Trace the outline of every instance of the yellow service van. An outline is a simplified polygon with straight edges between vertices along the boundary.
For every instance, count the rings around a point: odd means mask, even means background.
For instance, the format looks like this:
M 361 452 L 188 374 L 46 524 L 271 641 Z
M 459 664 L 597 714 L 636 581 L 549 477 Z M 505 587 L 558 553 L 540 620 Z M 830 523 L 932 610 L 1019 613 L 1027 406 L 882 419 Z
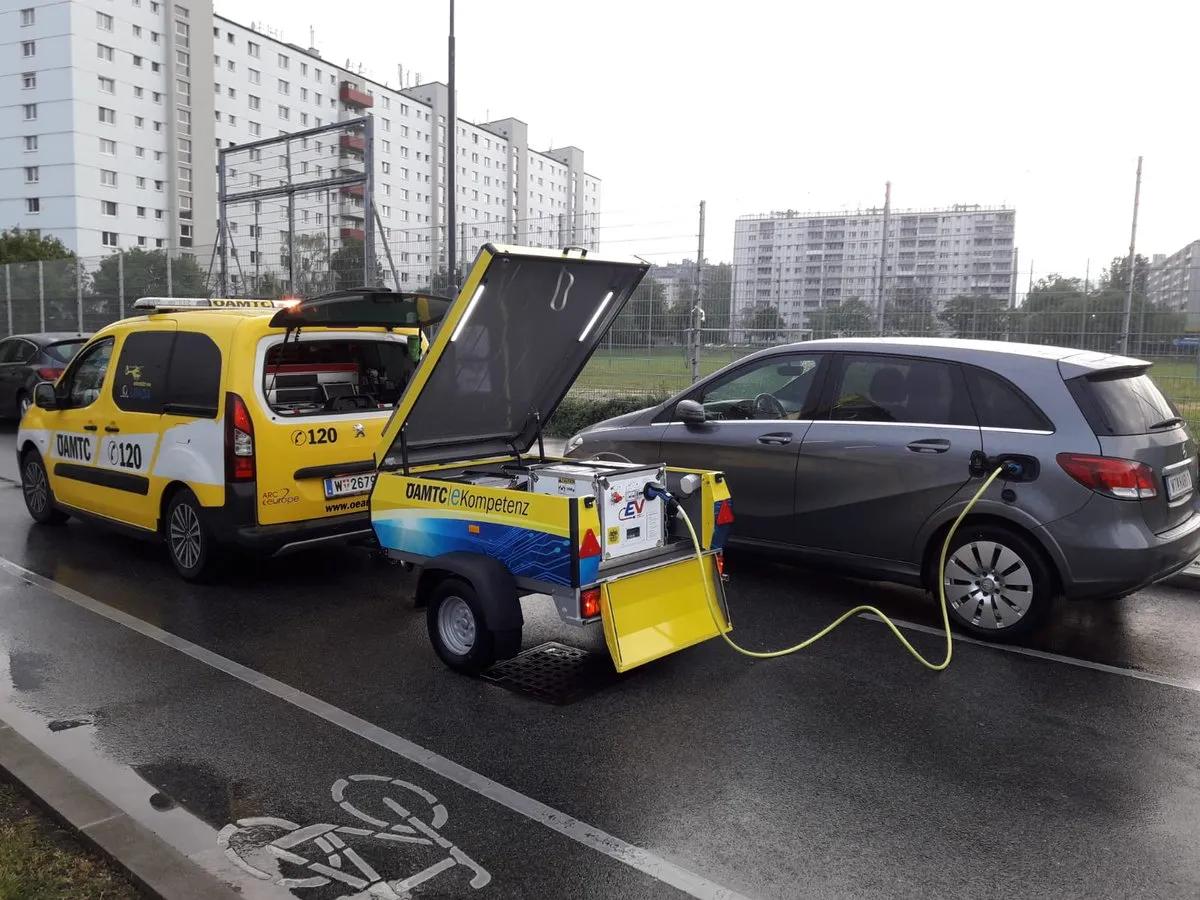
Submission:
M 238 545 L 270 554 L 371 534 L 366 498 L 375 478 L 374 449 L 417 364 L 429 331 L 445 313 L 450 301 L 430 295 L 354 289 L 299 302 L 145 297 L 135 305 L 148 314 L 113 323 L 92 336 L 55 384 L 37 385 L 34 405 L 21 421 L 16 444 L 24 496 L 30 515 L 39 523 L 61 523 L 69 516 L 99 520 L 142 535 L 161 536 L 180 575 L 191 581 L 211 574 L 222 545 Z

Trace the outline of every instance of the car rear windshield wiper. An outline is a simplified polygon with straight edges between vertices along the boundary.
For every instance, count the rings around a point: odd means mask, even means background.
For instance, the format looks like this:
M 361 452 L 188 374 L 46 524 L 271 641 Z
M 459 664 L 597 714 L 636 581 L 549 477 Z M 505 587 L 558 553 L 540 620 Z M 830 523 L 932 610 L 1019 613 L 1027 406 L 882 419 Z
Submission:
M 1179 416 L 1174 416 L 1158 422 L 1149 426 L 1149 430 L 1157 430 L 1162 428 L 1175 427 L 1184 423 L 1185 420 Z

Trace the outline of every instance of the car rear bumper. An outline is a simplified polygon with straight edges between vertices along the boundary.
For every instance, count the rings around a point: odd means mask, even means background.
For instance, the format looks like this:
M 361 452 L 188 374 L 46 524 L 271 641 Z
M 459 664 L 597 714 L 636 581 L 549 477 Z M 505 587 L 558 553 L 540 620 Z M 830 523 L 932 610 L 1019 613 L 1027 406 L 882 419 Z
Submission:
M 1147 528 L 1139 511 L 1128 502 L 1094 497 L 1078 512 L 1042 527 L 1043 538 L 1057 547 L 1065 597 L 1072 599 L 1086 599 L 1126 594 L 1177 573 L 1200 555 L 1200 512 L 1196 512 L 1186 521 L 1168 532 L 1155 534 Z
M 224 507 L 209 509 L 209 523 L 217 542 L 240 547 L 262 555 L 275 555 L 299 551 L 318 544 L 346 541 L 373 536 L 368 510 L 296 522 L 262 525 L 256 524 L 256 491 L 254 483 L 235 483 L 226 485 L 226 502 Z

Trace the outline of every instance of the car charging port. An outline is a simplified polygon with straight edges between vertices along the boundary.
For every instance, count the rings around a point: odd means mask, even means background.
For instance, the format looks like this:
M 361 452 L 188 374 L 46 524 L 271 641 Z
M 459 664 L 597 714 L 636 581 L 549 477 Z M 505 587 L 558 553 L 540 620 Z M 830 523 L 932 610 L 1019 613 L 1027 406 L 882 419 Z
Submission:
M 989 456 L 981 451 L 974 451 L 971 455 L 969 463 L 969 474 L 975 478 L 984 477 L 998 468 L 1002 470 L 1000 477 L 1003 481 L 1020 483 L 1035 481 L 1040 473 L 1040 464 L 1036 457 L 1022 454 L 1001 454 L 994 456 Z

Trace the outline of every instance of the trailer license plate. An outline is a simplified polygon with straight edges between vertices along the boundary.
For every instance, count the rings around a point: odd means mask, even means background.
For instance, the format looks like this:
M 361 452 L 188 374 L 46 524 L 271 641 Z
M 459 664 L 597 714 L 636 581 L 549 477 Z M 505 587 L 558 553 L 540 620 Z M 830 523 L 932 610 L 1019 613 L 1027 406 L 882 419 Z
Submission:
M 375 472 L 332 477 L 324 479 L 324 491 L 326 499 L 343 496 L 368 493 L 372 488 L 375 477 Z
M 1185 469 L 1167 477 L 1166 482 L 1166 487 L 1168 500 L 1174 500 L 1188 493 L 1192 490 L 1192 479 L 1190 470 Z

